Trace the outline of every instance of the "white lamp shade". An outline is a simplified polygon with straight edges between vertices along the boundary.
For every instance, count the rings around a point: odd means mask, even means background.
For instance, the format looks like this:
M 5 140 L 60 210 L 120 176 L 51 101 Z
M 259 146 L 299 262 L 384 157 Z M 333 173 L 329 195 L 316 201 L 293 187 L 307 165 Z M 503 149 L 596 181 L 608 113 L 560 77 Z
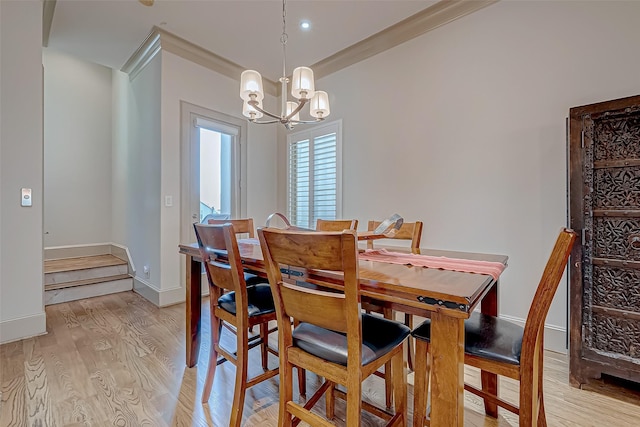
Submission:
M 261 75 L 257 71 L 251 70 L 245 70 L 241 75 L 240 97 L 245 101 L 250 101 L 250 94 L 255 94 L 258 101 L 260 101 L 264 98 L 264 94 L 262 80 Z
M 247 101 L 246 100 L 243 104 L 243 115 L 246 117 L 251 118 L 253 113 L 255 114 L 253 118 L 258 119 L 263 117 L 263 113 L 257 110 L 252 106 L 247 103 Z M 262 106 L 259 102 L 259 107 L 262 108 Z
M 286 113 L 285 117 L 289 116 L 289 114 L 297 108 L 298 104 L 294 102 L 288 101 L 286 104 Z M 295 121 L 299 121 L 299 112 L 290 118 L 290 120 Z
M 307 67 L 299 67 L 294 69 L 292 76 L 291 87 L 291 93 L 294 98 L 298 99 L 305 98 L 310 99 L 314 96 L 315 92 L 314 78 L 313 71 Z
M 316 91 L 315 94 L 310 103 L 310 115 L 315 118 L 323 118 L 329 116 L 330 112 L 329 100 L 328 95 L 325 91 Z

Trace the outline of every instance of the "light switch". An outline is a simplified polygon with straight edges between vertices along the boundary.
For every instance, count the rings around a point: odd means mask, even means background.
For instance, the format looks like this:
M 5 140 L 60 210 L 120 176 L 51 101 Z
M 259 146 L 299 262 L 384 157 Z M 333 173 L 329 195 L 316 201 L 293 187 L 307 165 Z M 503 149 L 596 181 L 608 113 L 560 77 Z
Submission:
M 173 205 L 173 203 L 172 196 L 168 195 L 166 195 L 165 198 L 165 207 L 172 207 Z
M 22 188 L 21 191 L 21 206 L 29 207 L 32 206 L 32 192 L 31 188 Z

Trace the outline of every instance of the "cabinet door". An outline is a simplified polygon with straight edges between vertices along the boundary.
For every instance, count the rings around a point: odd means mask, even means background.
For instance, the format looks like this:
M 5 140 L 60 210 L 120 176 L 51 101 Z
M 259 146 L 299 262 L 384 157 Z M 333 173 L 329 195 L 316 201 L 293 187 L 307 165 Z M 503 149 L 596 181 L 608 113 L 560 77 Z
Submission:
M 581 263 L 572 266 L 571 299 L 571 373 L 573 382 L 584 383 L 590 377 L 598 377 L 603 373 L 640 381 L 640 96 L 571 109 L 571 221 L 574 228 L 582 233 Z

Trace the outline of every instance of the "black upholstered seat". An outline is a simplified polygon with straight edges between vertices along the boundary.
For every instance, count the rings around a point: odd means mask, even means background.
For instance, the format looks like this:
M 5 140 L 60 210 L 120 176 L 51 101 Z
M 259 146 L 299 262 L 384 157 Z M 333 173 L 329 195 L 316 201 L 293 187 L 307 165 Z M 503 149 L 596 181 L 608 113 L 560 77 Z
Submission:
M 516 365 L 520 364 L 522 341 L 524 329 L 520 326 L 500 318 L 479 313 L 473 313 L 469 319 L 465 321 L 465 350 L 467 354 L 479 356 L 483 358 Z M 415 338 L 430 342 L 430 320 L 428 319 L 415 329 L 412 334 Z
M 274 301 L 269 284 L 262 283 L 247 287 L 248 313 L 249 317 L 271 313 L 275 311 Z M 218 300 L 218 304 L 221 308 L 230 313 L 236 315 L 236 309 L 235 292 L 228 292 L 220 297 Z
M 402 323 L 366 314 L 362 314 L 362 365 L 367 364 L 386 354 L 404 340 L 410 334 L 410 329 Z M 293 344 L 307 352 L 328 361 L 345 366 L 347 365 L 347 339 L 346 334 L 332 331 L 307 323 L 302 323 L 292 332 Z

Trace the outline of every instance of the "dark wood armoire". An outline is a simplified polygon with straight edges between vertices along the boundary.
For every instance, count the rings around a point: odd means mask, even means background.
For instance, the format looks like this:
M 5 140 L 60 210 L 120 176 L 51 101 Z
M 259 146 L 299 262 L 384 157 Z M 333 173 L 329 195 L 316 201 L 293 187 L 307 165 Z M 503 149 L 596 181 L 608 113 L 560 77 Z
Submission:
M 640 383 L 640 95 L 626 98 L 577 107 L 570 109 L 569 139 L 570 163 L 570 225 L 580 235 L 570 268 L 570 381 L 575 387 L 584 384 L 591 378 L 600 378 L 602 373 Z

